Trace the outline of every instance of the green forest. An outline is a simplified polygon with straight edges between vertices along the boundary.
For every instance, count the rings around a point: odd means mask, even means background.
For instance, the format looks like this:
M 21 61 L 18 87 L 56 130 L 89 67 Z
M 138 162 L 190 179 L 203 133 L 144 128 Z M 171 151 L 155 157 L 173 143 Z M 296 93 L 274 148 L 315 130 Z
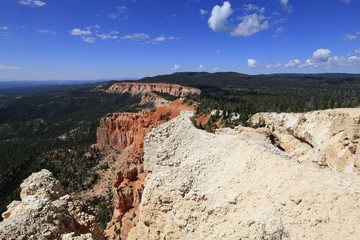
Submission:
M 90 145 L 96 143 L 96 128 L 98 127 L 100 118 L 115 112 L 132 111 L 137 111 L 142 108 L 138 105 L 142 96 L 131 96 L 127 94 L 109 94 L 95 88 L 84 85 L 84 87 L 75 90 L 70 86 L 51 88 L 39 93 L 18 96 L 14 94 L 0 96 L 0 145 L 0 212 L 6 211 L 6 206 L 10 201 L 19 197 L 20 183 L 33 172 L 46 168 L 53 172 L 56 178 L 60 180 L 68 192 L 80 191 L 90 187 L 97 181 L 97 174 L 89 170 L 97 165 L 101 157 L 99 153 L 89 148 Z

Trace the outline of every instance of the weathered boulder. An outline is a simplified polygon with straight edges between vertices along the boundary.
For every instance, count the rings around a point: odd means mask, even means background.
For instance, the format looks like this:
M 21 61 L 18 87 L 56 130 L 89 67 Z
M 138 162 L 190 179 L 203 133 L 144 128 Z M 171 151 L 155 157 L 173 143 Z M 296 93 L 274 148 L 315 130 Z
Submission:
M 63 187 L 58 180 L 56 180 L 50 171 L 44 169 L 39 172 L 34 173 L 21 184 L 21 201 L 14 201 L 8 205 L 7 211 L 2 214 L 4 219 L 0 224 L 0 239 L 92 239 L 99 240 L 104 239 L 103 233 L 97 224 L 95 212 L 89 207 L 65 194 Z

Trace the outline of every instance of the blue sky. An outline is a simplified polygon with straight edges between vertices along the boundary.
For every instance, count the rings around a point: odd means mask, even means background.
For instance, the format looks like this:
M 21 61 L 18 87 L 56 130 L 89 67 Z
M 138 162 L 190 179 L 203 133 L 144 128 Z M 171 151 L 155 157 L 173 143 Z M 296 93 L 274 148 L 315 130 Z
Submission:
M 294 72 L 304 73 L 337 72 L 360 73 L 360 2 L 356 0 L 268 0 L 264 1 L 250 0 L 232 0 L 226 1 L 202 0 L 35 0 L 0 0 L 0 80 L 80 80 L 137 78 L 181 71 L 233 71 L 251 74 Z

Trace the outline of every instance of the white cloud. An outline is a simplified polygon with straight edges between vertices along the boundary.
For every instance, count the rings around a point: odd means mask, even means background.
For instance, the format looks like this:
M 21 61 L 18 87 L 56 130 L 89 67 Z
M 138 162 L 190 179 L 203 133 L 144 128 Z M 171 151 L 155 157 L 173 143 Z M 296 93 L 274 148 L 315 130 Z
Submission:
M 130 16 L 126 13 L 130 11 L 129 10 L 126 6 L 118 6 L 117 8 L 116 6 L 116 10 L 115 12 L 110 14 L 110 18 L 115 19 L 125 19 L 129 17 Z
M 0 30 L 8 30 L 8 27 L 6 26 L 2 26 L 1 25 Z
M 86 36 L 82 36 L 82 40 L 89 43 L 94 43 L 95 42 L 95 38 L 94 37 Z
M 311 57 L 306 60 L 304 64 L 300 65 L 299 67 L 321 68 L 325 68 L 327 69 L 331 68 L 346 67 L 360 67 L 360 57 L 358 56 L 339 56 L 331 57 L 331 51 L 328 49 L 321 49 L 323 48 L 316 50 Z
M 86 30 L 82 30 L 79 28 L 74 28 L 71 32 L 70 34 L 73 35 L 90 35 L 91 33 L 92 32 L 88 29 Z
M 259 15 L 255 13 L 253 14 L 242 17 L 242 22 L 231 32 L 231 36 L 250 36 L 262 30 L 268 29 L 269 27 L 268 21 L 265 21 L 261 23 L 261 21 L 265 19 L 265 17 L 261 14 Z
M 213 70 L 214 71 L 218 71 L 220 69 L 218 67 L 214 67 Z
M 221 54 L 221 50 L 218 50 L 214 53 L 217 54 Z
M 39 7 L 46 6 L 46 3 L 40 0 L 21 0 L 17 3 L 24 5 L 32 7 Z
M 247 62 L 247 66 L 251 68 L 257 67 L 257 64 L 256 66 L 257 62 L 255 59 L 248 59 Z
M 119 36 L 108 34 L 103 33 L 101 34 L 97 34 L 95 35 L 103 40 L 110 39 L 117 39 L 118 37 Z
M 352 1 L 350 0 L 342 0 L 343 2 L 350 3 Z
M 199 68 L 197 69 L 201 71 L 202 71 L 206 70 L 206 67 L 200 64 Z
M 160 37 L 155 37 L 157 38 L 153 39 L 153 41 L 158 42 L 166 41 L 166 37 L 162 36 L 158 36 Z
M 171 40 L 177 40 L 181 38 L 179 37 L 169 36 L 168 39 Z
M 240 17 L 240 19 L 243 21 L 236 26 L 232 25 L 228 25 L 228 18 L 232 15 L 233 11 L 231 8 L 231 4 L 226 0 L 221 7 L 217 5 L 214 6 L 212 11 L 211 16 L 208 20 L 209 27 L 214 31 L 219 33 L 224 32 L 230 32 L 230 36 L 244 36 L 242 37 L 250 36 L 258 32 L 269 28 L 269 24 L 264 15 L 265 8 L 260 8 L 254 5 L 249 4 L 244 6 L 249 12 L 250 10 L 258 12 Z
M 314 52 L 312 57 L 311 60 L 312 61 L 316 63 L 322 62 L 326 62 L 329 58 L 331 54 L 331 51 L 329 49 L 325 49 L 321 48 L 322 49 L 319 49 Z
M 203 9 L 200 9 L 199 11 L 202 17 L 203 16 L 205 15 L 208 14 L 208 11 Z
M 356 54 L 360 54 L 360 48 L 358 49 L 356 49 L 355 52 Z
M 0 70 L 3 69 L 18 70 L 23 69 L 20 67 L 12 66 L 8 66 L 2 65 L 0 63 Z
M 127 35 L 120 38 L 124 40 L 130 39 L 128 40 L 143 40 L 149 38 L 149 35 L 148 35 L 144 33 L 133 33 L 135 34 Z
M 179 64 L 175 64 L 173 68 L 172 69 L 172 70 L 176 70 L 181 69 L 181 65 Z
M 293 6 L 289 4 L 288 5 L 289 0 L 280 0 L 280 2 L 283 6 L 283 8 L 282 6 L 283 10 L 288 12 L 291 13 L 293 9 Z
M 321 48 L 313 52 L 313 53 L 312 57 L 306 60 L 304 64 L 300 65 L 299 67 L 316 67 L 325 66 L 329 60 L 330 58 L 331 52 L 329 49 L 325 49 Z
M 283 65 L 279 62 L 276 61 L 270 64 L 266 65 L 266 68 L 278 68 L 282 66 Z
M 300 65 L 301 61 L 297 59 L 293 59 L 295 60 L 290 60 L 286 65 L 285 63 L 285 68 L 289 68 L 298 67 Z
M 212 12 L 211 11 L 211 16 L 208 20 L 209 27 L 214 31 L 217 32 L 225 32 L 229 31 L 233 28 L 225 25 L 227 25 L 227 18 L 230 17 L 233 12 L 231 8 L 231 4 L 227 1 L 225 1 L 221 7 L 217 5 L 214 6 Z
M 360 57 L 356 56 L 351 56 L 347 57 L 343 56 L 337 56 L 329 58 L 328 62 L 327 62 L 325 67 L 329 68 L 344 67 L 360 67 Z
M 357 34 L 351 35 L 352 34 L 348 34 L 344 36 L 344 40 L 353 40 L 357 39 L 358 35 L 357 37 Z

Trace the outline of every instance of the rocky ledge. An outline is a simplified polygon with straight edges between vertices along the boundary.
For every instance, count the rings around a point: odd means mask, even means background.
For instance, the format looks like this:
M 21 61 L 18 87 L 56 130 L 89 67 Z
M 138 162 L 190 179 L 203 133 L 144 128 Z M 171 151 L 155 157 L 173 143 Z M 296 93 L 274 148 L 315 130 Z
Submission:
M 190 118 L 192 113 L 184 110 L 181 115 L 151 131 L 145 138 L 144 167 L 148 174 L 145 181 L 145 187 L 140 206 L 140 218 L 137 226 L 131 229 L 128 239 L 360 239 L 360 229 L 358 225 L 360 221 L 360 178 L 354 173 L 343 173 L 301 165 L 296 158 L 279 149 L 266 131 L 243 128 L 219 130 L 215 135 L 194 127 Z
M 97 224 L 95 212 L 89 207 L 76 200 L 72 199 L 69 195 L 65 195 L 64 189 L 58 180 L 56 180 L 50 171 L 44 169 L 39 172 L 34 173 L 29 177 L 20 185 L 21 189 L 20 197 L 22 201 L 14 201 L 7 206 L 7 211 L 2 214 L 3 220 L 0 224 L 0 239 L 6 239 L 10 240 L 15 239 L 23 240 L 28 239 L 50 239 L 73 240 L 89 239 L 104 240 L 103 232 Z

